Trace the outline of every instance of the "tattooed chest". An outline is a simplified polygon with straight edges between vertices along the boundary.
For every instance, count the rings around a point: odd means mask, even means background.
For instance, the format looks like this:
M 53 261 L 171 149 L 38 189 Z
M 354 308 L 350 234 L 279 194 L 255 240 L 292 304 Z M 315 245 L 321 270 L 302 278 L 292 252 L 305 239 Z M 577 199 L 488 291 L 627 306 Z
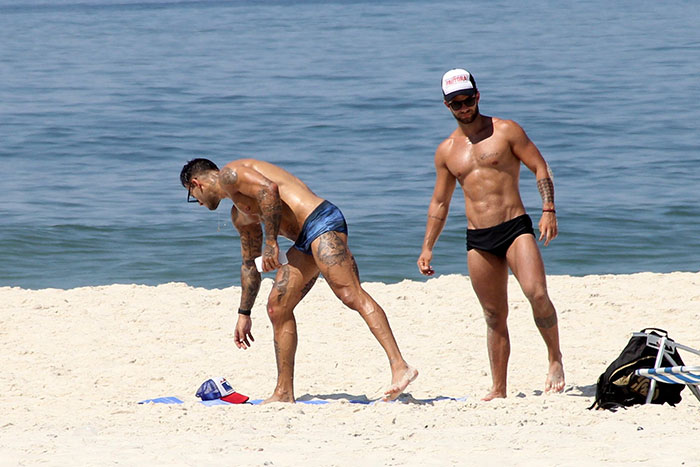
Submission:
M 234 196 L 233 200 L 234 204 L 238 211 L 255 220 L 259 220 L 261 212 L 259 206 L 256 201 L 250 198 L 242 196 Z

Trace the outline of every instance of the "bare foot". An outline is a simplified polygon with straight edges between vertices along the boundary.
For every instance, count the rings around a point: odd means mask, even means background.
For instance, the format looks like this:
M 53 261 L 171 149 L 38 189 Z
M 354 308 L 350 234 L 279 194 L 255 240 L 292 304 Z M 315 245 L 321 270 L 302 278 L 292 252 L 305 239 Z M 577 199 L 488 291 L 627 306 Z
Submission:
M 493 389 L 490 391 L 480 400 L 485 401 L 490 401 L 497 398 L 506 398 L 506 392 L 507 391 L 503 390 L 502 391 Z
M 564 390 L 565 384 L 565 380 L 562 362 L 560 361 L 555 361 L 550 363 L 549 373 L 548 373 L 545 384 L 545 393 L 555 392 L 560 393 Z
M 394 374 L 392 378 L 392 383 L 389 389 L 385 392 L 385 396 L 381 399 L 384 401 L 392 401 L 399 397 L 407 386 L 418 377 L 418 371 L 414 368 L 408 365 L 405 371 Z
M 261 402 L 261 405 L 276 402 L 295 403 L 295 398 L 291 395 L 285 394 L 281 394 L 273 393 L 273 395 L 267 399 Z

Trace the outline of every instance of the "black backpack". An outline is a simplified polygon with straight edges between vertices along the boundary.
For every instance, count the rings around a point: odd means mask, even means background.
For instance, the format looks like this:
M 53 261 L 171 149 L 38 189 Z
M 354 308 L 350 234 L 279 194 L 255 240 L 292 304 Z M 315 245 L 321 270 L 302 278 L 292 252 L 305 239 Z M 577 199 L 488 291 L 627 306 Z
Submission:
M 617 408 L 645 403 L 649 389 L 651 380 L 647 377 L 634 375 L 635 370 L 642 368 L 653 368 L 658 354 L 658 349 L 647 345 L 647 334 L 653 334 L 659 337 L 666 337 L 668 342 L 674 342 L 667 335 L 666 331 L 656 328 L 646 328 L 641 331 L 645 335 L 634 335 L 620 354 L 599 377 L 597 383 L 595 400 L 589 408 L 616 410 Z M 673 406 L 681 401 L 681 392 L 686 386 L 681 384 L 672 384 L 657 382 L 653 397 L 651 402 L 655 404 L 667 403 Z M 685 365 L 676 350 L 674 357 L 675 363 L 670 361 L 664 353 L 660 367 L 668 366 Z

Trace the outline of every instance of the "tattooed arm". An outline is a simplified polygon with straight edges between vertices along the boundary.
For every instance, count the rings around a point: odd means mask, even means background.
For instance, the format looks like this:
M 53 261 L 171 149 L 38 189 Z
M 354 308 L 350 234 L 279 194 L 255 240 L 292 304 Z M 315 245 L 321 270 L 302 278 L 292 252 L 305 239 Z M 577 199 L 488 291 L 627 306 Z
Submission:
M 558 235 L 558 227 L 554 202 L 554 185 L 551 171 L 545 162 L 548 174 L 547 178 L 537 178 L 537 186 L 543 201 L 542 214 L 539 224 L 540 236 L 538 241 L 545 240 L 545 246 Z
M 547 164 L 548 174 L 546 177 L 537 179 L 537 186 L 541 197 L 543 202 L 542 206 L 543 212 L 548 212 L 555 213 L 554 196 L 554 188 L 553 179 L 551 175 L 551 171 Z
M 272 271 L 282 266 L 278 261 L 279 249 L 277 240 L 282 216 L 282 202 L 280 198 L 278 185 L 257 171 L 250 168 L 240 167 L 235 170 L 236 177 L 234 182 L 239 192 L 256 200 L 258 204 L 264 226 L 265 238 L 265 243 L 262 255 L 263 272 Z
M 261 185 L 256 196 L 261 212 L 265 229 L 265 244 L 262 257 L 263 267 L 263 271 L 270 271 L 276 269 L 282 265 L 278 262 L 279 248 L 277 241 L 282 213 L 282 203 L 279 195 L 278 186 L 274 182 L 268 181 L 268 183 Z
M 542 199 L 542 214 L 539 224 L 540 235 L 539 240 L 545 240 L 545 246 L 558 235 L 558 230 L 554 200 L 554 191 L 553 176 L 549 166 L 534 143 L 529 138 L 524 131 L 517 123 L 509 121 L 506 130 L 510 138 L 512 152 L 518 158 L 535 174 L 537 182 L 537 186 Z
M 261 275 L 255 267 L 254 259 L 262 253 L 262 230 L 260 224 L 248 222 L 247 217 L 239 213 L 235 206 L 231 210 L 232 223 L 240 233 L 242 262 L 241 267 L 241 295 L 238 318 L 235 333 L 235 342 L 238 347 L 244 349 L 250 346 L 249 340 L 254 341 L 251 331 L 252 323 L 250 313 L 260 288 L 261 280 Z

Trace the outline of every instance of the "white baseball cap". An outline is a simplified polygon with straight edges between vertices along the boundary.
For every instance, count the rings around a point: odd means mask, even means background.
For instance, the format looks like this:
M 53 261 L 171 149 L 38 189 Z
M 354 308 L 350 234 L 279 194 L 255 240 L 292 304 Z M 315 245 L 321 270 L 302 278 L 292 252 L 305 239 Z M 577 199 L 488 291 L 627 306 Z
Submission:
M 467 70 L 458 68 L 447 71 L 442 78 L 442 89 L 444 100 L 448 102 L 458 95 L 462 95 L 471 96 L 476 94 L 477 88 L 474 78 Z

